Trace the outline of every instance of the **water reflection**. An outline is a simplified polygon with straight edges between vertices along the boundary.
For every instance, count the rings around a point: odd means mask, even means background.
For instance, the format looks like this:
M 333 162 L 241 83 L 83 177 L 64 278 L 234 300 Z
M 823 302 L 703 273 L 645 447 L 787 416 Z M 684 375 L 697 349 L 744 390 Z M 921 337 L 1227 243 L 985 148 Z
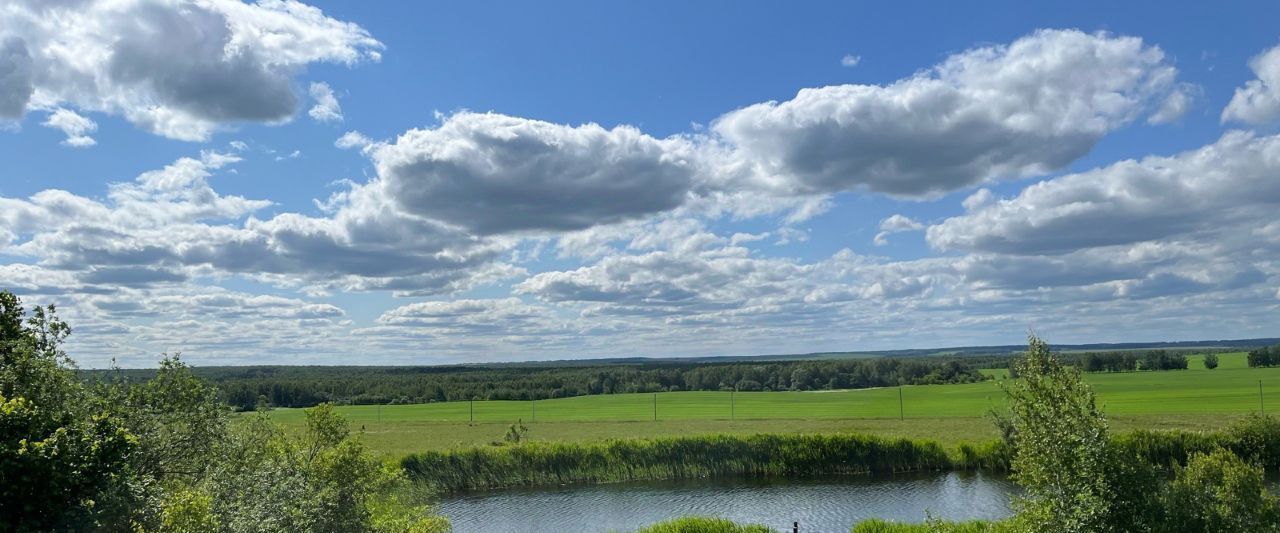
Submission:
M 519 489 L 459 496 L 443 501 L 441 508 L 459 533 L 484 532 L 582 532 L 629 531 L 660 520 L 689 515 L 715 515 L 742 522 L 762 523 L 789 532 L 792 521 L 798 521 L 805 532 L 847 531 L 853 523 L 869 518 L 922 522 L 926 512 L 944 519 L 1000 518 L 1008 515 L 1010 494 L 1018 489 L 1004 478 L 968 473 L 941 473 L 936 475 L 883 477 L 845 477 L 810 480 L 700 481 L 636 483 L 541 489 Z

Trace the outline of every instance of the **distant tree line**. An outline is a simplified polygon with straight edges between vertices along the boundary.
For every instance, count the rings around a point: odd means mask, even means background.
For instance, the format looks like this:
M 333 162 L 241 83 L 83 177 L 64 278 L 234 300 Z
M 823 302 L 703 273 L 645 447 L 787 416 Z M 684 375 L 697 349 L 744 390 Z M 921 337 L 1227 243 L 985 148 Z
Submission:
M 1188 368 L 1188 353 L 1202 353 L 1206 351 L 1170 350 L 1158 349 L 1143 352 L 1134 350 L 1101 352 L 1063 353 L 1057 356 L 1062 363 L 1078 368 L 1085 372 L 1117 372 L 1183 370 Z M 966 360 L 967 363 L 978 368 L 1008 368 L 1012 377 L 1018 377 L 1015 365 L 1017 357 L 1012 355 L 987 355 Z
M 1188 360 L 1185 354 L 1171 352 L 1164 350 L 1152 350 L 1141 353 L 1131 352 L 1089 353 L 1067 359 L 1075 359 L 1071 362 L 1086 372 L 1121 372 L 1141 370 L 1145 371 L 1166 370 L 1184 370 L 1188 368 Z
M 261 404 L 279 407 L 306 407 L 328 402 L 343 404 L 385 404 L 480 400 L 535 400 L 601 394 L 731 390 L 748 391 L 788 391 L 854 389 L 900 385 L 967 383 L 985 379 L 974 366 L 960 359 L 924 358 L 881 358 L 712 364 L 673 362 L 579 366 L 565 364 L 417 367 L 197 367 L 198 374 L 220 388 L 226 402 L 239 409 L 251 410 Z M 150 370 L 128 370 L 123 373 L 131 379 L 147 380 Z
M 1247 363 L 1249 367 L 1268 367 L 1280 365 L 1280 345 L 1258 348 L 1249 352 L 1247 356 Z

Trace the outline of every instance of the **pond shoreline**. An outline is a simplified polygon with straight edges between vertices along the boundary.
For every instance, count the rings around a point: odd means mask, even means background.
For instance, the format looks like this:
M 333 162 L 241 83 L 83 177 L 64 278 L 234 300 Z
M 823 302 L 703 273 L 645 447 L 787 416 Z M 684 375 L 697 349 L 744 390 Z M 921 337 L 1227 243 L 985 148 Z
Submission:
M 938 472 L 894 475 L 827 476 L 801 480 L 772 478 L 626 482 L 601 485 L 578 485 L 553 488 L 513 488 L 452 495 L 441 502 L 439 511 L 450 518 L 459 531 L 502 532 L 527 531 L 553 531 L 576 533 L 634 530 L 647 524 L 687 515 L 717 516 L 743 523 L 759 523 L 787 532 L 792 522 L 800 522 L 803 531 L 846 531 L 855 523 L 872 517 L 919 523 L 929 514 L 950 520 L 999 519 L 1010 515 L 1009 500 L 1019 489 L 1002 476 L 978 473 Z

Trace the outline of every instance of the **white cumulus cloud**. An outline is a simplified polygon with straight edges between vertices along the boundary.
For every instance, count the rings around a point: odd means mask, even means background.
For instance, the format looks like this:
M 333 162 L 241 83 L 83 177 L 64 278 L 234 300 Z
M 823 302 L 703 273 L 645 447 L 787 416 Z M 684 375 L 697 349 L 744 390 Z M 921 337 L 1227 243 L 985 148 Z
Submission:
M 1280 45 L 1266 51 L 1253 58 L 1248 64 L 1258 78 L 1248 81 L 1245 86 L 1237 89 L 1221 116 L 1222 122 L 1235 121 L 1252 124 L 1266 124 L 1280 119 Z
M 917 231 L 923 229 L 924 225 L 910 218 L 900 214 L 895 214 L 881 221 L 879 228 L 880 232 L 875 235 L 873 241 L 876 246 L 883 246 L 888 244 L 888 236 L 894 233 L 913 231 Z
M 68 137 L 63 141 L 64 145 L 75 147 L 88 147 L 96 145 L 96 140 L 87 135 L 97 130 L 98 124 L 90 119 L 65 108 L 58 108 L 51 113 L 43 125 L 63 132 Z
M 359 26 L 327 17 L 317 8 L 292 0 L 271 0 L 248 4 L 238 0 L 179 1 L 169 0 L 47 2 L 30 0 L 15 0 L 4 7 L 0 25 L 0 87 L 0 117 L 19 118 L 32 109 L 71 108 L 120 116 L 155 134 L 182 140 L 207 140 L 215 130 L 237 122 L 280 123 L 291 119 L 299 103 L 294 89 L 295 77 L 310 64 L 320 62 L 347 64 L 379 60 L 382 45 Z
M 307 112 L 313 119 L 322 122 L 340 122 L 344 119 L 340 105 L 332 89 L 328 84 L 321 82 L 313 82 L 310 87 L 309 92 L 316 104 Z
M 809 194 L 861 189 L 904 197 L 928 197 L 988 180 L 1032 176 L 1060 168 L 1086 154 L 1103 135 L 1152 110 L 1178 89 L 1175 70 L 1158 47 L 1147 45 L 1140 38 L 1066 30 L 1041 30 L 1009 44 L 976 48 L 951 56 L 935 67 L 888 85 L 845 85 L 803 89 L 791 101 L 759 103 L 721 116 L 711 128 L 734 147 L 743 164 L 754 166 L 759 181 L 786 192 Z

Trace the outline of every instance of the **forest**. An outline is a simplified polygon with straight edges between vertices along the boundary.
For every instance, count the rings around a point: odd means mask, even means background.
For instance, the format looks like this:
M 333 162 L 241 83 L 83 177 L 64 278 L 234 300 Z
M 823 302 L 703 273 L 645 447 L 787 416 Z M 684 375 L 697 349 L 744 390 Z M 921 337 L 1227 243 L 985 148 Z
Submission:
M 325 403 L 340 405 L 405 404 L 475 400 L 538 400 L 590 395 L 690 391 L 791 391 L 856 389 L 891 386 L 971 383 L 985 379 L 978 368 L 1012 368 L 1013 355 L 965 355 L 769 361 L 735 361 L 627 360 L 615 363 L 593 361 L 586 363 L 562 362 L 474 365 L 380 367 L 358 366 L 337 367 L 299 366 L 201 367 L 193 369 L 197 375 L 217 386 L 225 402 L 244 412 L 259 407 L 309 407 Z M 1186 370 L 1188 349 L 1064 353 L 1061 360 L 1086 372 L 1112 372 Z M 119 369 L 110 371 L 92 370 L 83 372 L 91 379 L 111 375 L 114 380 L 144 381 L 153 377 L 154 369 Z M 1266 364 L 1254 364 L 1255 356 L 1251 355 L 1251 366 L 1280 365 L 1280 346 Z M 1254 352 L 1269 354 L 1266 348 Z
M 968 383 L 985 379 L 975 366 L 957 358 L 880 358 L 810 361 L 710 363 L 659 362 L 584 366 L 516 365 L 409 367 L 199 367 L 195 372 L 221 389 L 225 402 L 240 410 L 251 410 L 261 405 L 276 407 L 309 407 L 323 403 L 348 404 L 390 404 L 477 400 L 535 400 L 601 394 L 726 390 L 755 391 L 852 389 L 900 385 Z M 120 370 L 86 373 L 90 376 L 111 375 L 130 382 L 150 379 L 152 370 Z

